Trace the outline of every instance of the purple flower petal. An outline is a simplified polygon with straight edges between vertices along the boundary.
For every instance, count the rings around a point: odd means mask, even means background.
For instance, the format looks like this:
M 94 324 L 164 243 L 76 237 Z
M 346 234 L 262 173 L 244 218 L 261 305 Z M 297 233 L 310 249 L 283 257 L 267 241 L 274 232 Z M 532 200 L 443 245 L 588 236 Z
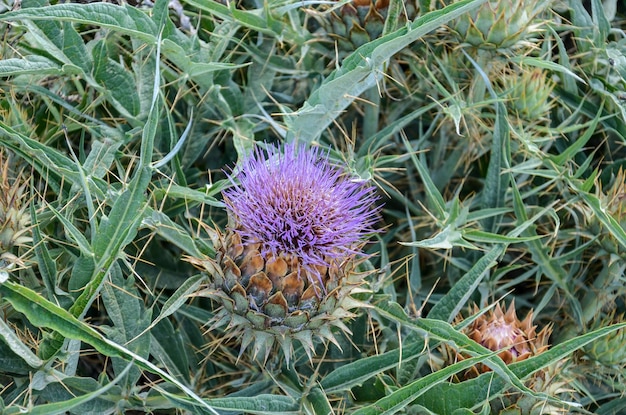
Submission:
M 372 229 L 378 208 L 372 206 L 376 199 L 373 187 L 352 181 L 329 163 L 328 157 L 315 148 L 309 149 L 304 145 L 289 144 L 285 146 L 283 155 L 276 147 L 269 146 L 265 153 L 259 148 L 244 159 L 240 170 L 231 177 L 239 179 L 239 184 L 223 192 L 229 215 L 235 220 L 238 232 L 246 242 L 260 243 L 262 255 L 292 254 L 300 258 L 304 267 L 311 269 L 316 265 L 328 265 L 330 261 L 358 253 L 361 244 L 367 235 L 376 231 Z

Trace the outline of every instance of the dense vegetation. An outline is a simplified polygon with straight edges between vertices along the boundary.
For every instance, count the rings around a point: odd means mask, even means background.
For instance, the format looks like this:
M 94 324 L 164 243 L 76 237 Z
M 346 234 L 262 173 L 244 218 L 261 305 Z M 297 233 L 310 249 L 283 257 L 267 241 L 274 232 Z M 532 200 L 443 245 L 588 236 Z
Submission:
M 264 1 L 162 0 L 132 4 L 0 0 L 0 408 L 3 414 L 119 413 L 382 414 L 488 414 L 623 413 L 626 402 L 626 177 L 626 8 L 617 0 Z M 309 246 L 297 238 L 268 246 L 272 232 L 257 241 L 241 216 L 254 218 L 258 200 L 274 230 L 284 226 L 280 212 L 295 194 L 303 214 L 287 223 L 297 227 L 306 215 Z M 255 170 L 268 166 L 267 187 L 246 199 Z M 302 168 L 279 164 L 295 149 L 311 157 Z M 276 257 L 288 259 L 294 274 L 270 273 Z M 262 258 L 254 276 L 246 274 L 252 256 Z M 284 181 L 270 179 L 274 162 L 285 175 Z M 298 173 L 293 186 L 288 185 L 291 171 Z

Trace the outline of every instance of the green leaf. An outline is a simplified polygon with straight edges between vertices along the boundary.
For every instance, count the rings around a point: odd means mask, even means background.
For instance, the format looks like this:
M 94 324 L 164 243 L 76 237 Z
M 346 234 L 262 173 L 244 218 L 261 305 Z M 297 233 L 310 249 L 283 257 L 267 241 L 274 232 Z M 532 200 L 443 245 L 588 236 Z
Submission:
M 69 158 L 57 150 L 35 140 L 29 138 L 19 133 L 6 124 L 0 121 L 0 133 L 4 133 L 8 140 L 2 140 L 1 144 L 13 151 L 31 165 L 44 177 L 48 178 L 48 185 L 58 187 L 63 180 L 78 185 L 81 179 L 74 162 Z
M 426 192 L 428 207 L 434 210 L 433 214 L 441 223 L 446 222 L 448 216 L 446 210 L 445 201 L 442 195 L 435 185 L 431 178 L 426 166 L 420 161 L 414 152 L 407 138 L 403 136 L 403 142 L 405 147 L 411 158 L 412 162 L 424 184 Z
M 135 36 L 153 44 L 156 38 L 157 28 L 151 18 L 138 8 L 129 5 L 119 6 L 103 2 L 101 3 L 79 4 L 60 4 L 49 6 L 22 9 L 5 13 L 0 16 L 0 21 L 40 20 L 47 21 L 66 21 L 112 29 L 128 35 Z
M 457 409 L 478 407 L 492 396 L 496 396 L 511 386 L 507 381 L 491 373 L 485 373 L 478 377 L 459 383 L 442 383 L 437 385 L 426 394 L 418 398 L 416 402 L 439 414 L 450 413 Z M 625 323 L 602 328 L 559 344 L 538 355 L 520 362 L 509 364 L 509 368 L 520 380 L 539 370 L 563 359 L 574 351 L 599 338 L 626 327 Z M 541 398 L 552 402 L 555 399 L 545 396 Z M 440 399 L 443 395 L 447 399 Z M 561 404 L 557 399 L 556 404 Z
M 138 115 L 141 109 L 140 102 L 135 81 L 131 74 L 120 64 L 110 59 L 107 50 L 106 42 L 103 39 L 93 46 L 92 52 L 94 64 L 93 74 L 94 80 L 104 87 L 103 92 L 110 96 L 111 101 L 116 104 L 116 108 L 129 117 L 134 117 Z
M 6 341 L 0 341 L 0 366 L 5 374 L 9 373 L 16 377 L 32 374 L 33 367 L 27 363 L 22 355 L 13 351 L 13 348 L 8 345 Z M 2 328 L 0 336 L 4 338 L 5 334 L 4 332 L 5 328 Z M 2 409 L 2 397 L 0 397 L 0 409 Z
M 185 201 L 202 203 L 207 205 L 221 208 L 225 207 L 224 203 L 210 195 L 218 192 L 230 183 L 222 182 L 217 182 L 205 191 L 198 190 L 169 183 L 166 189 L 159 189 L 155 190 L 154 194 L 156 198 L 164 197 L 185 199 Z
M 63 295 L 67 295 L 57 285 L 57 271 L 56 264 L 52 257 L 42 236 L 40 226 L 36 209 L 34 204 L 30 203 L 31 222 L 33 225 L 32 229 L 33 247 L 37 261 L 39 272 L 46 288 L 46 293 L 49 300 L 54 299 L 56 294 Z
M 157 104 L 158 103 L 160 83 L 160 72 L 159 68 L 160 62 L 160 41 L 157 45 L 155 65 L 154 82 L 152 92 L 152 97 L 148 114 L 148 118 L 143 129 L 142 133 L 140 153 L 140 166 L 146 169 L 151 165 L 154 147 L 154 142 L 159 124 L 159 108 Z
M 40 368 L 45 363 L 35 355 L 28 346 L 26 346 L 9 326 L 5 323 L 3 319 L 0 319 L 0 335 L 6 344 L 15 355 L 20 357 L 26 363 L 33 368 Z M 8 369 L 8 366 L 0 366 Z
M 84 236 L 82 231 L 77 228 L 74 224 L 61 213 L 51 206 L 49 204 L 47 207 L 55 216 L 62 224 L 66 233 L 69 238 L 76 243 L 78 248 L 82 255 L 86 257 L 92 257 L 94 256 L 91 245 L 88 240 Z
M 568 288 L 568 273 L 558 259 L 551 256 L 549 252 L 549 247 L 543 245 L 540 240 L 534 238 L 537 234 L 535 225 L 529 225 L 535 221 L 529 220 L 524 203 L 515 180 L 511 176 L 511 184 L 510 188 L 513 195 L 513 202 L 515 213 L 517 217 L 517 227 L 523 230 L 521 234 L 532 238 L 525 243 L 532 256 L 533 261 L 540 266 L 544 274 L 560 288 L 561 288 L 567 297 L 574 312 L 577 321 L 582 321 L 582 311 L 579 303 Z
M 188 352 L 192 346 L 186 343 L 180 331 L 174 330 L 174 327 L 170 319 L 162 319 L 150 329 L 150 354 L 160 363 L 162 367 L 167 367 L 170 373 L 179 380 L 188 384 L 193 373 L 190 367 Z
M 213 414 L 217 415 L 210 405 L 199 397 L 191 390 L 168 373 L 141 356 L 104 337 L 90 326 L 74 317 L 70 312 L 50 302 L 29 288 L 8 281 L 0 286 L 0 293 L 5 301 L 9 301 L 15 310 L 25 315 L 30 323 L 38 327 L 48 327 L 58 333 L 64 338 L 77 339 L 91 345 L 99 352 L 106 356 L 123 358 L 127 361 L 133 361 L 142 368 L 156 374 L 175 385 L 201 407 Z
M 454 364 L 438 370 L 411 383 L 396 390 L 373 404 L 360 409 L 354 412 L 354 415 L 386 415 L 395 414 L 403 408 L 410 404 L 431 389 L 443 383 L 447 383 L 448 378 L 457 373 L 467 369 L 481 361 L 482 357 L 475 357 L 466 359 Z M 445 395 L 444 400 L 450 399 L 450 395 Z
M 340 367 L 327 375 L 320 381 L 320 385 L 324 390 L 327 395 L 349 390 L 354 387 L 361 384 L 372 377 L 418 357 L 424 349 L 424 342 L 421 340 L 405 346 L 401 349 L 397 349 L 374 356 L 365 357 Z
M 449 5 L 442 9 L 427 13 L 419 17 L 408 26 L 361 46 L 345 59 L 341 67 L 337 69 L 327 77 L 319 88 L 313 92 L 308 100 L 295 114 L 291 114 L 285 117 L 285 123 L 288 131 L 287 140 L 301 140 L 310 142 L 318 138 L 327 126 L 331 124 L 344 110 L 350 104 L 365 91 L 373 87 L 382 80 L 384 69 L 388 61 L 392 56 L 423 36 L 459 16 L 479 6 L 485 0 L 462 0 Z
M 171 39 L 164 39 L 162 46 L 163 53 L 185 72 L 185 75 L 195 80 L 199 80 L 202 84 L 206 84 L 207 75 L 211 74 L 218 71 L 231 70 L 248 66 L 248 63 L 236 64 L 219 62 L 205 61 L 207 62 L 197 61 L 200 57 L 192 54 L 190 57 L 189 51 L 180 44 Z
M 84 173 L 89 177 L 103 178 L 109 171 L 109 167 L 114 163 L 116 153 L 122 144 L 122 140 L 114 140 L 107 138 L 103 140 L 93 140 L 91 144 L 91 150 L 88 155 L 83 164 Z
M 84 43 L 80 35 L 69 22 L 46 21 L 25 21 L 24 24 L 28 28 L 29 34 L 40 47 L 43 50 L 58 61 L 63 63 L 64 67 L 71 67 L 74 72 L 80 74 L 87 74 L 91 69 L 91 60 Z M 25 0 L 22 4 L 22 10 L 37 10 L 47 5 L 45 0 Z
M 312 414 L 319 415 L 325 415 L 333 413 L 333 410 L 328 399 L 327 395 L 318 387 L 314 387 L 307 393 L 303 400 L 302 404 L 305 412 Z
M 89 252 L 78 259 L 85 262 L 86 270 L 80 265 L 77 269 L 77 276 L 73 277 L 75 289 L 84 288 L 70 309 L 70 313 L 76 317 L 82 317 L 99 293 L 105 278 L 114 262 L 123 254 L 123 249 L 135 236 L 142 218 L 145 204 L 145 193 L 151 177 L 151 171 L 147 169 L 141 169 L 137 177 L 130 183 L 129 188 L 120 195 L 115 201 L 108 217 L 102 215 L 99 230 L 94 238 L 93 253 Z M 40 349 L 43 357 L 48 358 L 58 351 L 64 341 L 60 333 L 54 333 L 52 337 L 44 340 Z M 93 263 L 88 261 L 93 257 Z
M 68 397 L 74 395 L 66 389 L 72 390 L 77 396 L 73 398 L 58 402 L 36 405 L 29 409 L 13 406 L 6 408 L 3 414 L 8 415 L 16 415 L 26 413 L 33 415 L 62 415 L 75 408 L 82 407 L 81 413 L 102 413 L 107 412 L 115 407 L 118 399 L 113 400 L 97 399 L 105 395 L 115 388 L 118 382 L 132 366 L 132 364 L 127 364 L 124 371 L 112 381 L 101 387 L 94 379 L 74 378 L 66 378 L 62 381 L 69 385 L 59 385 L 58 389 L 62 394 L 64 391 L 64 397 Z M 84 407 L 91 403 L 88 408 Z
M 554 163 L 559 168 L 565 165 L 566 162 L 573 159 L 588 142 L 593 135 L 597 133 L 597 126 L 601 119 L 604 108 L 603 103 L 598 107 L 598 112 L 592 118 L 587 129 L 582 136 L 578 137 L 568 148 L 556 155 L 547 155 L 547 159 Z
M 162 212 L 148 208 L 147 207 L 145 216 L 142 222 L 142 226 L 146 227 L 183 250 L 188 254 L 194 257 L 201 258 L 205 256 L 202 251 L 198 246 L 199 241 L 192 237 L 189 232 L 173 221 L 166 215 Z
M 522 67 L 531 66 L 548 70 L 553 72 L 557 72 L 562 73 L 575 80 L 584 84 L 587 82 L 570 69 L 563 65 L 549 60 L 527 56 L 519 55 L 521 56 L 515 56 L 510 58 L 512 62 L 516 63 Z
M 63 74 L 63 69 L 59 64 L 43 56 L 35 55 L 27 56 L 23 59 L 15 58 L 0 60 L 0 77 L 4 77 L 31 74 L 44 75 L 59 75 Z
M 626 231 L 618 221 L 606 211 L 606 207 L 598 197 L 591 193 L 585 191 L 577 184 L 572 181 L 569 182 L 571 186 L 592 210 L 597 218 L 607 229 L 622 247 L 624 249 L 626 249 Z
M 149 328 L 151 313 L 145 307 L 135 286 L 135 281 L 132 275 L 124 280 L 120 266 L 116 263 L 111 267 L 110 276 L 110 281 L 103 286 L 101 298 L 114 327 L 102 326 L 101 329 L 106 333 L 108 338 L 119 344 L 123 344 L 128 349 L 140 356 L 147 359 L 150 348 L 150 337 L 146 332 Z M 125 391 L 131 391 L 141 376 L 141 371 L 136 367 L 131 369 L 121 383 Z M 126 363 L 124 359 L 112 358 L 113 368 L 116 374 L 125 369 Z
M 505 251 L 507 245 L 497 245 L 489 251 L 458 281 L 454 285 L 433 307 L 427 316 L 431 319 L 436 319 L 451 322 L 456 316 L 480 283 L 489 270 L 497 264 L 496 259 L 502 255 Z
M 175 313 L 180 307 L 183 304 L 188 300 L 191 294 L 197 292 L 198 288 L 205 280 L 205 276 L 200 274 L 188 279 L 177 289 L 175 293 L 171 295 L 163 305 L 158 317 L 154 320 L 153 324 Z
M 470 249 L 478 249 L 477 247 L 464 240 L 462 232 L 456 229 L 453 224 L 449 224 L 434 236 L 430 238 L 417 241 L 405 242 L 400 242 L 401 245 L 431 249 L 451 249 L 455 247 L 462 247 Z
M 95 272 L 96 264 L 94 257 L 90 254 L 88 255 L 82 254 L 77 258 L 72 267 L 72 271 L 69 279 L 68 286 L 69 291 L 77 298 L 80 294 L 80 293 L 90 282 Z
M 280 414 L 289 415 L 294 415 L 301 414 L 298 403 L 291 397 L 276 395 L 261 394 L 253 397 L 229 397 L 213 399 L 207 399 L 206 402 L 213 408 L 220 410 L 240 411 L 247 414 L 270 415 Z M 157 388 L 163 395 L 174 402 L 178 405 L 185 405 L 184 408 L 194 413 L 199 409 L 197 403 L 187 398 L 176 395 Z
M 464 230 L 462 233 L 463 237 L 471 241 L 477 242 L 499 244 L 506 244 L 521 243 L 530 241 L 534 239 L 540 239 L 542 238 L 539 234 L 531 237 L 522 237 L 503 235 L 498 234 L 494 233 L 477 230 Z
M 496 110 L 496 115 L 495 126 L 492 138 L 492 145 L 491 149 L 488 169 L 482 194 L 483 196 L 483 203 L 485 208 L 499 208 L 503 207 L 504 200 L 507 189 L 506 185 L 509 181 L 504 172 L 506 168 L 510 165 L 509 143 L 510 139 L 510 132 L 506 108 L 502 101 L 495 102 Z M 497 217 L 492 216 L 484 219 L 483 224 L 484 228 L 488 231 L 496 231 L 498 224 Z
M 601 0 L 591 0 L 591 4 L 593 23 L 593 29 L 598 32 L 596 39 L 596 46 L 600 46 L 606 41 L 608 40 L 608 37 L 611 30 L 611 25 L 604 12 L 604 8 Z
M 124 247 L 133 239 L 138 229 L 139 224 L 143 218 L 143 214 L 146 198 L 146 191 L 152 175 L 150 169 L 141 169 L 141 171 L 133 181 L 129 184 L 129 188 L 120 195 L 115 201 L 108 216 L 103 215 L 100 224 L 99 231 L 94 239 L 93 248 L 98 267 L 103 267 L 108 268 L 112 262 L 120 256 Z
M 264 18 L 258 15 L 264 10 L 244 10 L 236 9 L 234 4 L 230 8 L 218 2 L 194 0 L 185 0 L 185 2 L 201 10 L 207 11 L 209 13 L 227 21 L 235 21 L 242 26 L 246 27 L 255 31 L 273 36 L 278 35 L 284 35 L 283 31 L 287 29 L 281 22 L 273 19 L 266 14 Z

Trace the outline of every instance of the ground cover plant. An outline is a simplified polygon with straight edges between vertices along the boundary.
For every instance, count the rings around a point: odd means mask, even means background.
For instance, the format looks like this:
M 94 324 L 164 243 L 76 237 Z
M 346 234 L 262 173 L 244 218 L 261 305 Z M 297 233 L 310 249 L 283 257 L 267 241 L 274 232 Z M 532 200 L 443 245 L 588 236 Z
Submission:
M 618 0 L 421 0 L 271 1 L 157 0 L 153 3 L 0 1 L 0 408 L 3 414 L 224 414 L 489 414 L 626 413 L 626 179 L 626 9 Z

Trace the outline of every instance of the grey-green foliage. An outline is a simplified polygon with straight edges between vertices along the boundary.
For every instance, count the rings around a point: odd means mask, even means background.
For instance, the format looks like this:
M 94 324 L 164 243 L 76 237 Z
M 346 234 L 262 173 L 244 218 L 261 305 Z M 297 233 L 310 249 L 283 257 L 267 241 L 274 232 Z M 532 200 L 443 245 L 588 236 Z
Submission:
M 362 46 L 336 63 L 333 38 L 312 23 L 308 14 L 323 11 L 323 5 L 290 1 L 228 3 L 188 0 L 181 5 L 194 23 L 193 30 L 179 27 L 165 0 L 143 7 L 105 3 L 49 5 L 40 0 L 24 0 L 21 8 L 1 13 L 0 24 L 6 25 L 0 62 L 0 147 L 30 171 L 32 246 L 17 251 L 25 260 L 0 287 L 0 380 L 4 413 L 121 413 L 129 410 L 170 413 L 359 413 L 488 413 L 490 401 L 513 392 L 574 411 L 564 400 L 577 399 L 591 409 L 594 398 L 605 412 L 624 403 L 615 397 L 624 374 L 583 356 L 584 365 L 571 358 L 577 349 L 624 330 L 624 323 L 590 326 L 608 307 L 623 313 L 624 228 L 615 212 L 607 209 L 606 189 L 624 164 L 624 42 L 599 0 L 591 1 L 591 14 L 579 0 L 568 1 L 572 28 L 555 22 L 544 26 L 535 47 L 518 55 L 484 55 L 454 41 L 445 25 L 483 2 L 466 0 L 432 11 L 426 1 L 415 20 Z M 376 183 L 381 190 L 383 232 L 366 249 L 373 254 L 362 267 L 380 267 L 366 282 L 374 292 L 358 294 L 372 306 L 348 324 L 353 336 L 317 347 L 313 363 L 298 348 L 288 366 L 278 353 L 264 366 L 222 339 L 223 330 L 206 326 L 216 310 L 201 294 L 209 275 L 184 261 L 188 255 L 211 263 L 216 253 L 204 225 L 226 226 L 220 192 L 231 184 L 224 176 L 257 141 L 297 140 L 323 146 L 352 180 Z M 535 324 L 557 323 L 549 351 L 508 366 L 495 353 L 469 339 L 457 319 L 471 302 L 490 303 L 507 294 L 523 309 L 535 308 Z M 509 109 L 498 68 L 524 70 L 527 66 L 544 70 L 556 81 L 548 120 L 519 120 Z M 535 389 L 528 381 L 556 364 L 578 389 L 568 396 Z M 464 382 L 450 383 L 450 379 L 479 362 L 493 371 Z M 457 363 L 440 361 L 443 345 L 470 357 Z M 362 122 L 374 114 L 377 122 Z

